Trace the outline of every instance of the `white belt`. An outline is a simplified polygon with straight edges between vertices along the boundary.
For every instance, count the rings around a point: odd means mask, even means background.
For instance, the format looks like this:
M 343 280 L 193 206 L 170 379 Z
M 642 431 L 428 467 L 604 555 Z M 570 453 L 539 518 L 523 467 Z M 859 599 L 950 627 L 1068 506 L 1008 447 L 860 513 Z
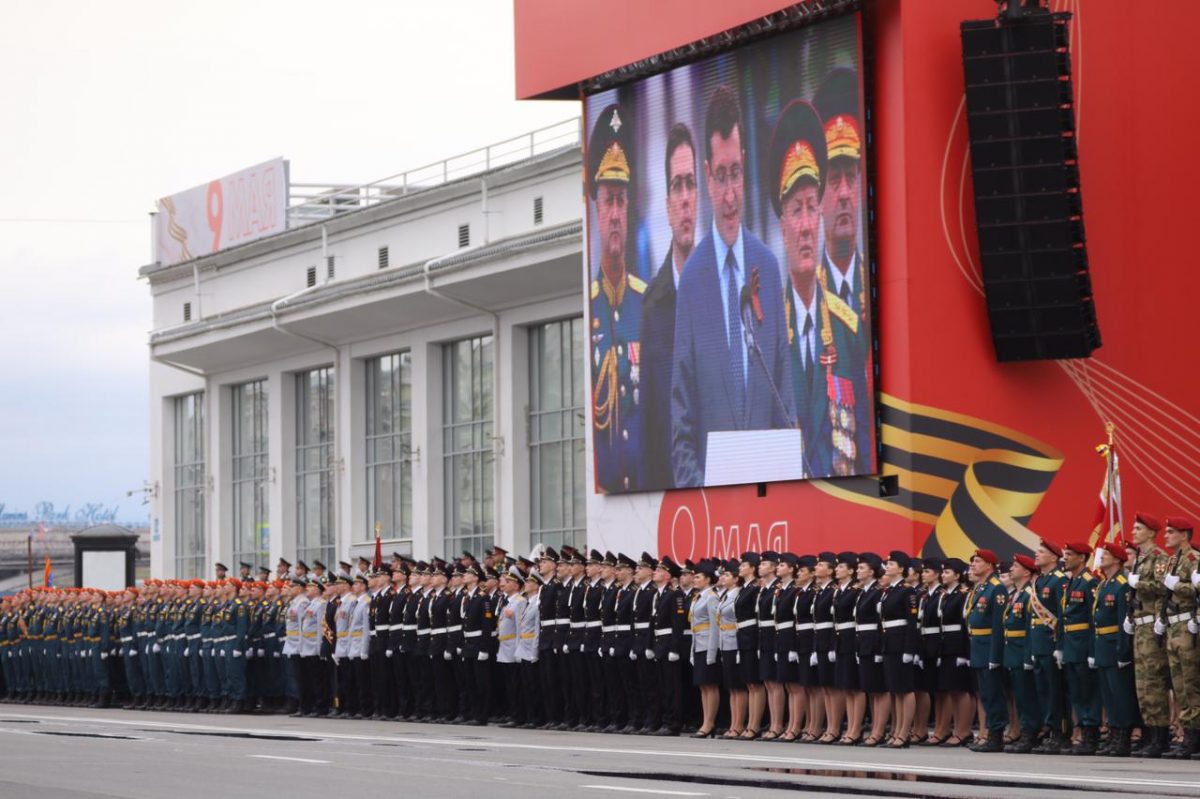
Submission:
M 1168 624 L 1172 625 L 1175 624 L 1185 622 L 1192 618 L 1192 612 L 1185 612 L 1167 616 L 1166 620 Z
M 415 624 L 404 624 L 395 626 L 393 629 L 397 627 L 402 631 L 415 631 L 419 629 L 419 625 Z
M 593 620 L 585 622 L 585 627 L 590 629 L 600 627 L 602 626 L 601 620 Z
M 1138 617 L 1133 620 L 1135 626 L 1142 626 L 1153 623 L 1155 620 L 1155 615 L 1145 615 L 1147 616 Z
M 586 622 L 570 622 L 570 629 L 580 629 L 584 628 Z
M 878 629 L 878 626 L 875 624 L 859 624 L 855 623 L 854 627 L 856 631 L 874 631 Z
M 123 643 L 129 642 L 133 640 L 133 636 L 125 636 L 120 638 L 120 641 Z
M 140 638 L 148 635 L 152 635 L 152 633 L 144 631 L 140 631 L 136 633 L 136 636 Z
M 548 627 L 555 626 L 556 622 L 555 620 L 545 620 L 541 621 L 542 628 Z
M 856 624 L 853 622 L 845 622 L 841 623 L 836 623 L 834 628 L 838 631 L 851 630 L 856 628 Z
M 758 624 L 758 620 L 755 618 L 751 618 L 737 622 L 737 628 L 740 629 L 748 627 L 756 626 Z
M 615 628 L 611 624 L 606 626 L 601 626 L 601 630 L 603 634 L 607 634 L 613 632 Z
M 765 628 L 772 628 L 775 626 L 775 622 L 772 618 L 768 620 L 762 620 L 758 622 L 758 626 Z
M 922 635 L 927 635 L 938 634 L 942 632 L 941 627 L 924 627 L 920 630 Z
M 430 633 L 430 629 L 427 629 L 423 630 L 419 629 L 415 632 L 417 632 L 418 637 L 424 635 L 429 635 Z
M 555 625 L 566 625 L 570 624 L 570 618 L 559 618 L 555 620 Z
M 820 622 L 814 624 L 814 630 L 825 630 L 834 628 L 834 622 Z
M 626 632 L 632 629 L 631 625 L 625 624 L 617 624 L 619 625 L 614 625 L 610 628 L 612 632 Z
M 944 633 L 953 632 L 958 632 L 962 630 L 962 624 L 955 624 L 951 625 L 943 625 L 940 630 Z
M 458 632 L 462 630 L 462 625 L 461 624 L 457 625 L 453 625 L 446 628 L 446 631 L 450 633 Z
M 277 636 L 277 634 L 273 632 L 269 633 L 266 633 L 263 635 L 264 639 L 275 639 Z
M 447 627 L 443 627 L 441 628 L 435 628 L 431 629 L 430 634 L 433 635 L 441 635 L 447 633 Z
M 885 629 L 893 628 L 907 625 L 908 621 L 907 619 L 895 619 L 884 621 L 881 626 Z
M 632 625 L 634 630 L 638 630 L 649 629 L 651 623 L 647 622 L 636 622 Z
M 475 631 L 463 631 L 464 638 L 470 638 L 479 637 L 483 634 L 481 630 L 477 630 Z
M 655 629 L 654 633 L 655 637 L 669 635 L 673 633 L 673 628 L 658 628 L 660 629 Z
M 805 631 L 814 629 L 814 623 L 810 622 L 803 623 L 797 623 L 794 628 L 798 631 Z
M 201 635 L 197 633 L 197 634 L 188 635 L 186 636 L 187 640 L 194 640 L 198 639 L 202 636 Z

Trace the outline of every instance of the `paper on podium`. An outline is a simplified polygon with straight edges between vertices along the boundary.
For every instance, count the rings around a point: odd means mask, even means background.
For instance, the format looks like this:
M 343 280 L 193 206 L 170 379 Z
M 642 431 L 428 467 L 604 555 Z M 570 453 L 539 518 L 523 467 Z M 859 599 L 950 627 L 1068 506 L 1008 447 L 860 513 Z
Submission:
M 804 471 L 802 432 L 798 429 L 768 429 L 743 431 L 715 431 L 708 433 L 704 485 L 708 486 L 768 482 L 803 479 L 807 477 Z

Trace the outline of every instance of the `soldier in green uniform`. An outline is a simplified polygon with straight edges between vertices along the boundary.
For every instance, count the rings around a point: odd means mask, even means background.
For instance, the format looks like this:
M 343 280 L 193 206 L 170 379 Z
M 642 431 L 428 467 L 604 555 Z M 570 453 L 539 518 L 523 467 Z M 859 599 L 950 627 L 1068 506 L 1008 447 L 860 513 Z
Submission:
M 596 215 L 596 231 L 593 238 L 600 246 L 598 276 L 590 282 L 589 352 L 591 356 L 595 470 L 597 487 L 606 492 L 637 490 L 643 486 L 642 413 L 640 362 L 640 332 L 643 297 L 647 288 L 629 254 L 629 233 L 632 171 L 631 128 L 624 108 L 613 103 L 598 114 L 588 145 L 588 185 Z
M 1128 618 L 1130 590 L 1123 566 L 1129 554 L 1118 541 L 1101 544 L 1100 567 L 1104 577 L 1095 591 L 1092 614 L 1094 665 L 1099 679 L 1102 701 L 1109 728 L 1108 742 L 1097 750 L 1097 754 L 1127 758 L 1130 754 L 1130 733 L 1137 720 L 1136 690 L 1134 685 L 1132 636 L 1124 631 L 1123 624 Z
M 1160 758 L 1170 745 L 1169 668 L 1164 643 L 1154 631 L 1154 623 L 1160 619 L 1168 592 L 1159 577 L 1165 573 L 1169 555 L 1154 541 L 1161 528 L 1160 519 L 1138 511 L 1131 533 L 1136 553 L 1134 564 L 1127 578 L 1132 590 L 1129 617 L 1123 621 L 1125 631 L 1133 635 L 1134 668 L 1137 699 L 1143 721 L 1143 747 L 1135 754 L 1149 758 Z
M 1033 750 L 1043 720 L 1039 709 L 1031 641 L 1032 620 L 1035 616 L 1032 606 L 1036 598 L 1031 579 L 1037 568 L 1034 559 L 1022 554 L 1016 554 L 1010 569 L 1013 592 L 1003 611 L 1004 645 L 1003 664 L 1009 676 L 1014 696 L 1020 730 L 1020 739 L 1005 748 L 1007 752 L 1026 754 Z
M 1032 587 L 1030 645 L 1034 666 L 1034 677 L 1037 694 L 1037 701 L 1045 736 L 1040 745 L 1033 750 L 1036 754 L 1059 754 L 1063 744 L 1063 732 L 1065 693 L 1061 669 L 1054 655 L 1058 647 L 1057 639 L 1061 625 L 1062 601 L 1066 589 L 1067 577 L 1058 567 L 1063 548 L 1053 542 L 1042 540 L 1034 555 L 1037 571 Z
M 985 714 L 986 737 L 970 747 L 972 751 L 984 753 L 1002 752 L 1004 731 L 1009 719 L 1001 672 L 1004 644 L 1003 615 L 1007 597 L 1005 590 L 995 571 L 1000 561 L 994 552 L 980 548 L 971 559 L 970 568 L 973 585 L 965 603 L 964 616 L 970 639 L 970 665 L 976 679 L 978 697 Z
M 1163 573 L 1154 579 L 1165 587 L 1165 603 L 1156 628 L 1165 638 L 1169 670 L 1185 736 L 1183 742 L 1164 754 L 1169 759 L 1186 759 L 1200 751 L 1200 665 L 1197 661 L 1198 650 L 1195 636 L 1189 629 L 1197 609 L 1197 586 L 1192 577 L 1200 570 L 1200 554 L 1192 547 L 1193 523 L 1188 517 L 1166 517 L 1165 543 L 1172 553 L 1165 565 Z
M 1062 623 L 1059 638 L 1059 648 L 1055 656 L 1062 662 L 1068 697 L 1081 732 L 1081 741 L 1062 753 L 1074 755 L 1092 755 L 1096 753 L 1101 712 L 1100 694 L 1095 667 L 1091 615 L 1097 580 L 1087 568 L 1086 560 L 1092 549 L 1086 543 L 1077 541 L 1064 546 L 1064 563 L 1069 580 L 1063 599 Z

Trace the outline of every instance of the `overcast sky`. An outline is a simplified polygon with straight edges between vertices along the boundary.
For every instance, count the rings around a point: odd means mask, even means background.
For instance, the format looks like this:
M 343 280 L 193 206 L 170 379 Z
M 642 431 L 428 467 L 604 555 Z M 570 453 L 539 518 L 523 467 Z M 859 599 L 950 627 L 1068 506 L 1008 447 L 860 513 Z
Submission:
M 514 101 L 512 3 L 508 0 L 454 0 L 450 2 L 228 2 L 111 2 L 95 4 L 44 0 L 8 6 L 0 33 L 0 279 L 0 442 L 0 500 L 5 512 L 33 510 L 34 503 L 119 505 L 121 520 L 144 519 L 144 508 L 124 494 L 148 478 L 147 341 L 151 312 L 148 286 L 137 279 L 137 269 L 150 260 L 149 214 L 155 199 L 274 157 L 288 157 L 295 182 L 367 182 L 578 115 L 577 103 Z

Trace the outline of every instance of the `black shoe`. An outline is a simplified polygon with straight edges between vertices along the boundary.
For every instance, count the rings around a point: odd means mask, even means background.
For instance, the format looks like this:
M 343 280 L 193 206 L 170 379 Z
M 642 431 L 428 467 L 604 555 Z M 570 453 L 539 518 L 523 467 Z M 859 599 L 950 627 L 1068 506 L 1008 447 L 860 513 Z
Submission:
M 674 729 L 667 725 L 663 725 L 653 732 L 648 734 L 659 737 L 676 737 L 679 735 L 679 731 Z
M 1105 753 L 1106 756 L 1113 757 L 1130 757 L 1131 753 L 1131 728 L 1117 728 L 1110 730 L 1110 739 L 1112 743 Z
M 1169 730 L 1165 727 L 1145 727 L 1143 731 L 1143 745 L 1138 752 L 1137 756 L 1150 759 L 1158 759 L 1162 757 L 1169 741 Z
M 1047 754 L 1056 755 L 1061 753 L 1063 742 L 1061 734 L 1057 729 L 1051 729 L 1038 747 L 1036 747 L 1031 751 L 1035 754 Z
M 1032 752 L 1036 741 L 1036 731 L 1029 729 L 1025 729 L 1021 731 L 1019 739 L 1012 744 L 1005 746 L 1004 751 L 1009 753 L 1026 754 Z
M 1084 727 L 1082 730 L 1082 737 L 1080 743 L 1062 751 L 1062 754 L 1077 756 L 1093 756 L 1097 754 L 1098 732 L 1098 728 L 1094 727 Z
M 986 738 L 973 744 L 968 748 L 975 753 L 998 753 L 1004 751 L 1003 730 L 988 730 Z

